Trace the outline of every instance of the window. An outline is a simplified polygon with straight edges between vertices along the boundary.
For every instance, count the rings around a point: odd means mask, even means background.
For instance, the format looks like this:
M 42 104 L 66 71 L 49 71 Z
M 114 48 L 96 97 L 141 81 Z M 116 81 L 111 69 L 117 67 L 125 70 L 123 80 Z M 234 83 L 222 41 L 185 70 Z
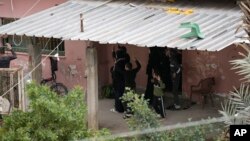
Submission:
M 42 47 L 42 53 L 45 54 L 50 54 L 52 50 L 54 50 L 61 41 L 60 39 L 50 38 L 51 39 L 42 37 L 41 38 L 37 38 L 38 45 Z M 5 44 L 7 42 L 11 44 L 12 44 L 14 50 L 18 52 L 27 52 L 27 46 L 25 40 L 23 40 L 21 36 L 17 36 L 9 35 L 7 38 L 3 39 L 3 44 Z M 52 54 L 52 55 L 58 52 L 60 56 L 64 56 L 65 54 L 65 49 L 64 42 L 59 45 L 58 49 L 55 50 Z M 2 25 L 4 25 L 12 22 L 16 20 L 12 18 L 2 18 Z
M 53 55 L 58 52 L 60 56 L 64 56 L 65 54 L 65 50 L 64 43 L 63 41 L 60 45 L 61 40 L 60 39 L 52 38 L 48 39 L 50 38 L 45 38 L 41 37 L 43 38 L 36 38 L 38 39 L 38 43 L 42 48 L 43 55 L 44 54 L 50 54 L 53 49 L 54 51 L 52 54 Z M 57 46 L 59 45 L 58 49 L 55 50 L 54 50 Z

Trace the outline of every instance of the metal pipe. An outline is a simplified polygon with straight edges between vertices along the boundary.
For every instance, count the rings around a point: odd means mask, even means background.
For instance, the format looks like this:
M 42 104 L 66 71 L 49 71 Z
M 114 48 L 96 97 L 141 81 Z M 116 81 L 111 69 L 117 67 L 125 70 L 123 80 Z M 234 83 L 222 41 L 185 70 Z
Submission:
M 84 32 L 83 23 L 83 14 L 81 12 L 80 17 L 80 26 L 81 32 Z

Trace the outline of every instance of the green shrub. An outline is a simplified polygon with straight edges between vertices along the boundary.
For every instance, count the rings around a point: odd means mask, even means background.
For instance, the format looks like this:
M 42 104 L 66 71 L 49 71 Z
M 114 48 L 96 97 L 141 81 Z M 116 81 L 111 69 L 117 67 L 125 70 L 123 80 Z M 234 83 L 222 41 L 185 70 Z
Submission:
M 212 134 L 213 139 L 217 138 L 216 137 L 215 134 L 218 134 L 222 132 L 221 128 L 221 124 L 210 124 L 206 125 L 202 125 L 191 127 L 181 128 L 165 131 L 149 133 L 138 136 L 133 137 L 129 140 L 140 141 L 179 141 L 204 141 Z M 133 114 L 131 118 L 126 119 L 126 121 L 131 131 L 145 131 L 146 129 L 153 128 L 160 128 L 160 123 L 158 119 L 157 118 L 156 114 L 148 105 L 148 101 L 145 100 L 143 95 L 139 95 L 134 92 L 126 88 L 126 92 L 122 99 L 123 102 L 128 102 L 128 107 L 130 107 L 132 111 Z
M 87 129 L 86 124 L 86 112 L 87 110 L 86 105 L 84 102 L 84 97 L 83 90 L 79 87 L 77 87 L 73 90 L 66 96 L 62 97 L 59 97 L 46 86 L 38 86 L 34 84 L 30 84 L 27 88 L 27 93 L 30 100 L 29 108 L 29 112 L 24 112 L 16 110 L 10 115 L 5 117 L 4 118 L 3 130 L 7 131 L 3 134 L 2 139 L 4 141 L 16 140 L 27 141 L 64 141 L 69 140 L 82 139 L 88 137 L 106 135 L 110 133 L 106 130 L 103 130 L 99 132 L 94 132 Z
M 241 47 L 246 51 L 238 53 L 243 57 L 241 58 L 230 61 L 233 66 L 232 70 L 237 70 L 236 73 L 244 78 L 239 79 L 243 82 L 239 88 L 235 88 L 235 90 L 230 92 L 229 98 L 228 98 L 222 106 L 222 110 L 219 112 L 224 116 L 225 120 L 225 123 L 228 127 L 227 131 L 229 131 L 229 126 L 234 124 L 238 125 L 242 124 L 245 125 L 249 125 L 250 123 L 250 70 L 250 46 L 248 43 L 244 42 L 242 43 L 238 43 L 237 46 Z M 249 21 L 250 17 L 249 15 L 250 1 L 239 1 L 239 7 L 240 7 L 243 14 L 242 20 L 244 18 L 243 22 L 240 27 L 246 31 L 248 35 L 248 38 L 246 38 L 249 42 L 249 37 L 250 33 L 249 28 Z M 229 136 L 226 131 L 223 136 L 222 134 L 221 140 L 228 140 Z
M 209 125 L 201 125 L 189 127 L 181 128 L 176 129 L 168 131 L 166 133 L 168 137 L 167 137 L 168 139 L 166 140 L 173 141 L 205 141 L 208 137 L 209 139 L 209 134 L 214 133 L 218 134 L 221 131 L 216 131 L 215 133 L 215 126 L 211 124 L 207 124 Z M 217 138 L 214 134 L 212 138 L 213 140 Z
M 114 98 L 114 93 L 112 85 L 106 85 L 102 87 L 102 98 L 111 98 L 109 99 Z
M 0 128 L 0 140 L 2 141 L 2 137 L 4 133 L 5 134 L 6 131 L 1 127 Z
M 148 106 L 148 101 L 145 100 L 143 95 L 139 95 L 134 92 L 134 91 L 127 89 L 126 90 L 126 94 L 122 97 L 122 101 L 128 103 L 128 107 L 130 107 L 133 114 L 131 118 L 126 119 L 126 121 L 130 129 L 134 131 L 140 131 L 151 128 L 156 128 L 160 125 L 157 119 L 156 113 L 151 110 Z M 167 139 L 163 133 L 160 133 L 156 132 L 158 133 L 153 133 L 147 134 L 140 136 L 134 137 L 134 139 L 141 140 L 148 140 L 159 141 Z

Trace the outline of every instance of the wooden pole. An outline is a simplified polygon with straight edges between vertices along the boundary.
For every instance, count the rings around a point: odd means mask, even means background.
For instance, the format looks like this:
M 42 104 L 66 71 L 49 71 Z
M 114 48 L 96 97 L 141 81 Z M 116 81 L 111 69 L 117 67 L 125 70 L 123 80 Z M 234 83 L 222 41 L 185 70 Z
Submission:
M 21 85 L 21 78 L 22 80 L 21 76 L 21 72 L 19 69 L 18 74 L 18 79 L 17 77 L 18 81 L 18 105 L 19 103 L 18 109 L 21 110 L 22 110 L 22 101 L 23 103 L 22 98 L 22 94 L 21 87 L 22 83 Z
M 19 68 L 0 68 L 0 71 L 5 71 L 13 73 L 15 73 L 21 69 Z
M 21 110 L 26 111 L 26 105 L 27 107 L 26 100 L 27 98 L 24 91 L 24 78 L 23 80 L 24 76 L 24 73 L 22 68 L 21 73 L 21 79 L 22 77 L 21 82 L 21 86 L 22 100 L 22 107 L 23 109 Z
M 3 46 L 2 40 L 3 42 L 1 35 L 0 38 L 0 47 Z M 2 19 L 0 17 L 0 27 L 2 24 Z M 1 1 L 0 4 L 1 6 Z
M 15 98 L 14 93 L 14 88 L 12 88 L 14 85 L 13 78 L 14 80 L 13 73 L 10 73 L 10 89 L 11 87 L 10 94 L 10 99 L 11 107 L 11 111 L 12 111 L 15 105 L 15 101 L 14 96 Z
M 28 43 L 29 62 L 29 71 L 31 71 L 32 80 L 36 82 L 36 83 L 40 83 L 40 82 L 42 78 L 42 73 L 41 56 L 41 49 L 38 45 L 37 47 L 37 42 L 34 36 L 32 39 L 31 37 Z
M 83 14 L 80 14 L 80 26 L 81 32 L 84 32 L 83 21 Z
M 97 53 L 96 48 L 92 45 L 91 45 L 86 49 L 87 73 L 87 98 L 88 116 L 88 127 L 89 129 L 98 130 L 98 68 L 97 66 L 98 62 L 97 57 Z

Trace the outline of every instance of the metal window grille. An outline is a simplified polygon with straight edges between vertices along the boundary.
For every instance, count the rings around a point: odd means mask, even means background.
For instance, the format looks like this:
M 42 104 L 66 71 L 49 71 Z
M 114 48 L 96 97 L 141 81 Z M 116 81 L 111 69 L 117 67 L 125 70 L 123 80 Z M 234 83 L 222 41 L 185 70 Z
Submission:
M 50 38 L 39 37 L 37 41 L 38 41 L 39 46 L 42 47 L 43 54 L 48 54 L 53 50 L 57 47 L 56 46 L 62 41 L 59 39 L 54 38 L 48 39 Z M 13 40 L 13 36 L 11 35 L 10 34 L 7 38 L 3 39 L 3 43 L 5 44 L 7 42 L 11 44 L 12 44 L 14 50 L 18 52 L 27 52 L 27 45 L 24 43 L 26 43 L 23 39 L 23 42 L 18 46 L 14 44 Z M 52 54 L 52 55 L 58 52 L 60 56 L 64 56 L 65 54 L 65 48 L 64 41 L 63 43 L 59 45 L 58 49 L 55 50 Z M 4 25 L 15 21 L 15 19 L 11 18 L 2 18 L 2 25 Z M 14 37 L 16 42 L 20 42 L 21 41 L 21 37 L 20 36 L 16 36 Z M 47 43 L 47 45 L 45 44 Z M 46 48 L 45 46 L 46 45 Z
M 8 114 L 14 109 L 12 108 L 17 108 L 21 110 L 25 111 L 26 107 L 26 97 L 24 91 L 24 85 L 23 72 L 23 68 L 21 67 L 17 68 L 0 68 L 0 82 L 1 80 L 0 87 L 0 109 L 1 107 L 0 113 L 3 114 Z

